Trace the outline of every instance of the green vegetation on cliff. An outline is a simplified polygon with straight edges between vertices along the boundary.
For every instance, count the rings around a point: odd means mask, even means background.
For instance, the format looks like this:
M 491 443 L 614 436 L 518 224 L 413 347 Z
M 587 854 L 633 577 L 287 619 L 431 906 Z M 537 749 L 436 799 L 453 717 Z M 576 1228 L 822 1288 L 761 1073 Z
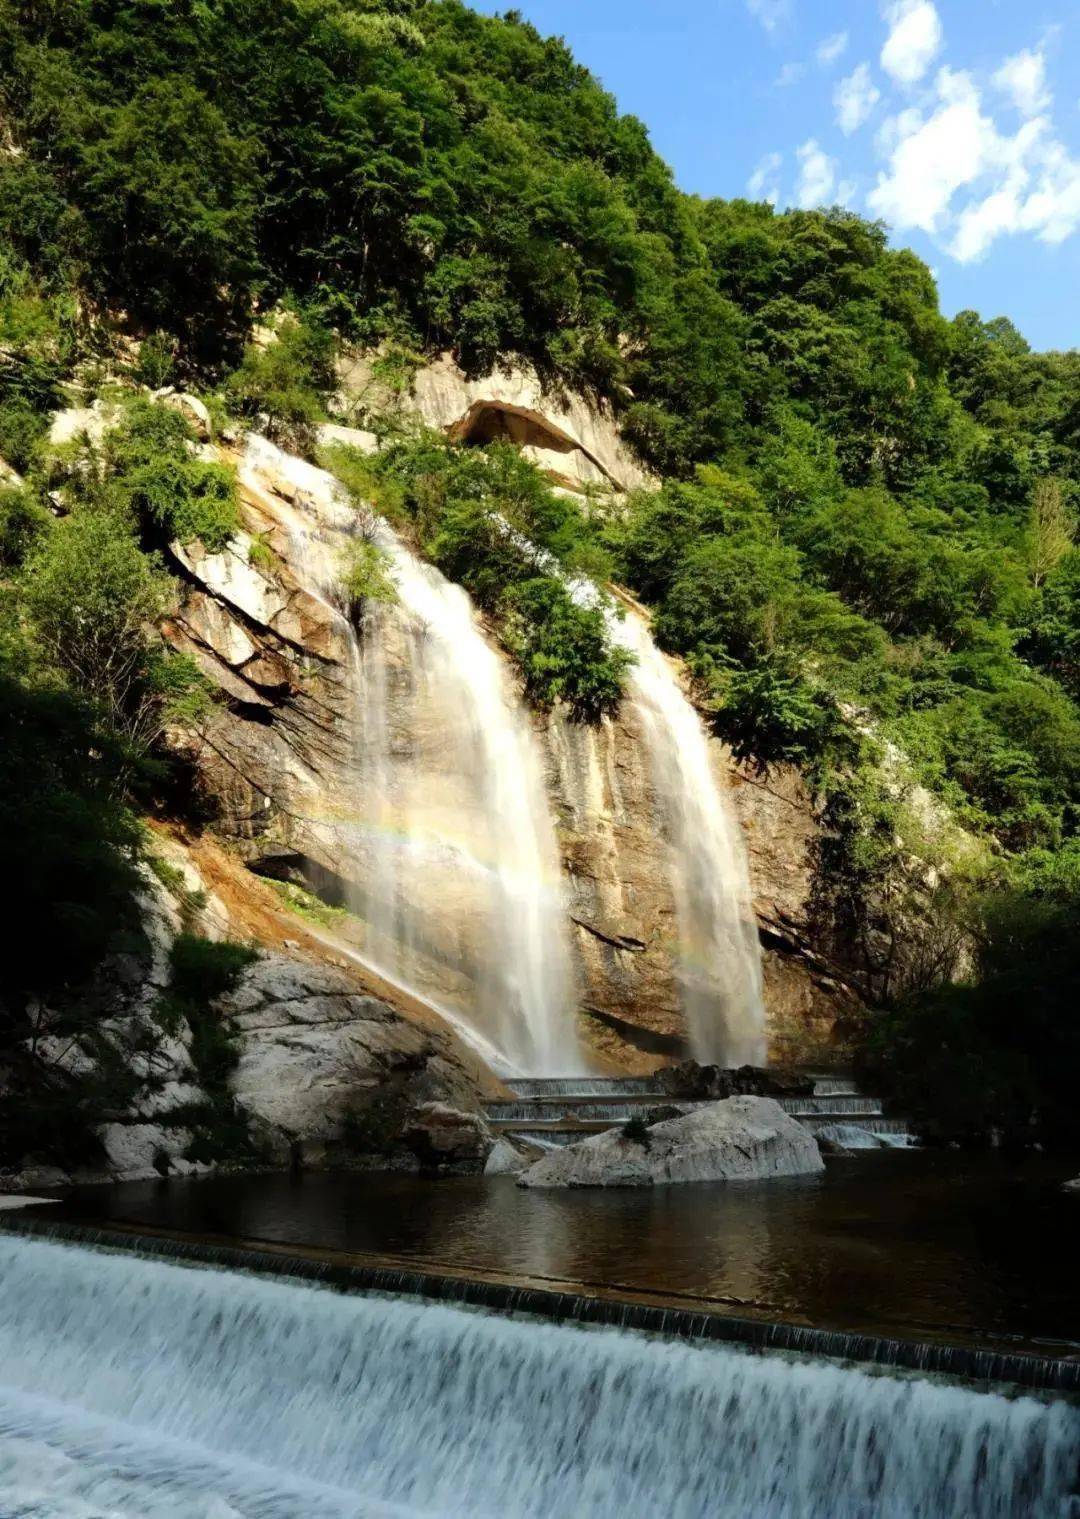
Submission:
M 189 671 L 157 655 L 146 628 L 169 594 L 156 554 L 172 534 L 221 546 L 236 523 L 228 475 L 197 457 L 181 418 L 145 403 L 132 408 L 115 442 L 54 461 L 43 451 L 49 416 L 74 382 L 87 397 L 116 373 L 152 387 L 177 379 L 219 387 L 223 403 L 305 450 L 328 406 L 337 344 L 382 344 L 380 364 L 405 387 L 419 357 L 446 348 L 473 374 L 511 356 L 533 362 L 543 377 L 602 395 L 663 484 L 584 521 L 506 449 L 476 454 L 414 439 L 391 446 L 377 468 L 379 490 L 408 517 L 426 552 L 495 618 L 538 705 L 561 699 L 588 721 L 614 706 L 624 672 L 595 611 L 567 595 L 564 571 L 616 576 L 656 609 L 657 636 L 688 660 L 715 729 L 752 763 L 796 762 L 816 786 L 827 823 L 822 912 L 840 939 L 856 928 L 884 965 L 864 966 L 868 988 L 900 1008 L 879 1030 L 898 1084 L 929 1058 L 918 1033 L 952 1017 L 958 1049 L 990 1064 L 1006 1057 L 998 1012 L 1009 992 L 1008 968 L 1038 952 L 1048 981 L 1039 994 L 1063 1013 L 1043 1028 L 1049 1060 L 1070 1058 L 1076 969 L 1061 955 L 1043 954 L 1047 892 L 1031 884 L 1031 860 L 1070 858 L 1080 826 L 1080 558 L 1073 536 L 1080 489 L 1080 354 L 1034 354 L 1006 319 L 942 318 L 930 270 L 847 211 L 792 212 L 681 195 L 645 135 L 557 41 L 544 40 L 517 16 L 483 18 L 455 0 L 220 0 L 162 5 L 143 0 L 0 0 L 0 453 L 28 482 L 0 489 L 0 649 L 25 743 L 59 719 L 83 724 L 87 774 L 59 776 L 120 870 L 131 851 L 113 821 L 112 745 L 126 777 L 139 773 L 171 701 L 198 702 Z M 954 963 L 935 943 L 905 983 L 886 950 L 910 919 L 895 894 L 895 860 L 907 847 L 904 791 L 922 784 L 984 843 L 989 898 L 951 888 L 949 916 L 979 947 L 981 984 L 910 1002 Z M 353 586 L 360 599 L 384 585 L 369 554 Z M 124 651 L 123 681 L 98 670 L 108 639 Z M 256 330 L 277 305 L 291 313 L 270 345 Z M 1072 876 L 1054 892 L 1053 913 L 1076 912 Z M 559 564 L 530 562 L 517 533 Z M 953 884 L 967 868 L 942 858 Z

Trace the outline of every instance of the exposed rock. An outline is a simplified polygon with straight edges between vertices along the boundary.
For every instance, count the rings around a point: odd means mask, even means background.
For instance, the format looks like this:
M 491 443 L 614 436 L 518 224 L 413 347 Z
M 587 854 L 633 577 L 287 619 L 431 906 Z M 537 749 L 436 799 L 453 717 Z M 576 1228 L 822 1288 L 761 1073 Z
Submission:
M 814 1138 L 771 1099 L 744 1095 L 713 1104 L 651 1127 L 643 1139 L 627 1138 L 620 1129 L 613 1129 L 548 1153 L 519 1178 L 518 1185 L 531 1188 L 550 1187 L 637 1186 L 717 1180 L 751 1180 L 819 1173 L 824 1167 Z
M 691 1060 L 661 1070 L 658 1074 L 658 1082 L 669 1095 L 692 1101 L 718 1100 L 739 1095 L 782 1096 L 813 1095 L 814 1080 L 800 1073 L 778 1069 L 765 1069 L 748 1066 L 732 1069 L 711 1065 L 701 1065 Z
M 178 1149 L 182 1149 L 190 1142 L 191 1136 L 187 1131 L 174 1130 L 169 1132 L 159 1125 L 150 1123 L 134 1124 L 108 1123 L 98 1130 L 109 1170 L 117 1180 L 144 1180 L 168 1173 L 170 1155 Z
M 569 392 L 545 389 L 536 372 L 526 365 L 509 366 L 480 379 L 470 380 L 447 354 L 417 372 L 405 408 L 418 414 L 428 426 L 446 431 L 453 436 L 487 442 L 496 437 L 510 437 L 543 468 L 573 488 L 601 482 L 627 491 L 647 482 L 651 477 L 620 436 L 610 407 Z M 379 410 L 400 403 L 399 398 L 381 389 L 373 377 L 371 359 L 361 355 L 340 366 L 339 377 L 344 397 Z
M 367 1095 L 389 1086 L 411 1101 L 445 1097 L 464 1106 L 475 1102 L 475 1090 L 447 1040 L 412 1023 L 378 998 L 361 994 L 354 979 L 333 967 L 270 954 L 249 968 L 235 993 L 218 1006 L 239 1033 L 240 1059 L 232 1081 L 232 1092 L 243 1110 L 259 1123 L 264 1140 L 275 1137 L 306 1164 L 318 1165 L 334 1158 L 334 1148 L 345 1144 L 350 1117 Z
M 428 1102 L 419 1105 L 410 1115 L 403 1132 L 404 1143 L 417 1158 L 424 1170 L 447 1171 L 458 1173 L 482 1171 L 495 1143 L 486 1121 L 477 1113 L 461 1111 L 442 1102 Z
M 174 550 L 188 588 L 168 634 L 176 646 L 192 654 L 225 697 L 210 727 L 187 747 L 217 814 L 216 825 L 260 872 L 307 886 L 353 914 L 334 929 L 369 959 L 395 964 L 399 946 L 379 939 L 386 926 L 376 886 L 346 847 L 337 820 L 346 809 L 357 809 L 355 754 L 361 734 L 348 625 L 334 608 L 302 588 L 301 533 L 325 512 L 306 465 L 283 466 L 266 450 L 263 458 L 248 456 L 239 473 L 246 532 L 222 554 Z M 678 931 L 665 818 L 652 778 L 639 713 L 627 702 L 618 717 L 595 728 L 568 723 L 557 713 L 536 725 L 544 745 L 582 994 L 581 1035 L 605 1068 L 643 1074 L 689 1053 L 676 955 Z M 770 1059 L 805 1062 L 835 1055 L 858 999 L 842 978 L 812 948 L 813 857 L 818 828 L 810 797 L 793 771 L 752 778 L 716 743 L 714 759 L 748 841 L 755 905 L 762 935 Z M 435 793 L 425 777 L 442 772 L 448 715 L 417 674 L 424 636 L 398 608 L 382 609 L 363 636 L 379 640 L 385 675 L 385 727 L 393 736 L 414 810 Z M 411 906 L 409 981 L 435 1002 L 465 1012 L 475 1006 L 486 947 L 472 927 L 484 919 L 465 882 L 448 891 L 446 873 L 432 870 Z M 481 858 L 486 848 L 483 821 L 463 796 L 451 828 Z M 443 394 L 434 377 L 420 378 L 418 396 Z M 431 833 L 443 835 L 448 820 L 433 810 Z M 273 565 L 253 553 L 256 542 L 271 550 Z M 713 1090 L 716 1097 L 758 1086 Z
M 179 412 L 194 430 L 201 440 L 209 440 L 212 433 L 210 413 L 204 402 L 189 393 L 168 389 L 155 393 L 154 398 L 170 409 Z
M 524 1140 L 503 1135 L 496 1139 L 484 1165 L 483 1174 L 490 1176 L 511 1175 L 518 1176 L 546 1152 L 542 1147 L 530 1144 Z
M 366 454 L 377 453 L 379 445 L 378 439 L 374 433 L 363 429 L 328 423 L 320 426 L 318 430 L 318 442 L 323 445 L 338 445 L 354 449 Z
M 1068 1193 L 1080 1195 L 1080 1176 L 1077 1177 L 1063 1183 L 1062 1190 Z
M 76 407 L 57 412 L 52 420 L 48 440 L 52 447 L 64 445 L 83 435 L 87 436 L 92 443 L 99 444 L 119 416 L 119 407 L 98 399 L 88 407 Z

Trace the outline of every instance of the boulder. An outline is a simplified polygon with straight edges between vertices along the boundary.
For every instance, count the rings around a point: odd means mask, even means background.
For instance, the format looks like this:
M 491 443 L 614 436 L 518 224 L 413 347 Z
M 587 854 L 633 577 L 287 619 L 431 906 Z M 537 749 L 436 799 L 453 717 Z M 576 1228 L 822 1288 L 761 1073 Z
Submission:
M 495 1142 L 484 1165 L 483 1174 L 488 1176 L 519 1175 L 546 1153 L 545 1149 L 522 1140 L 501 1136 Z
M 630 1138 L 617 1128 L 547 1154 L 520 1177 L 517 1185 L 528 1187 L 641 1186 L 715 1180 L 754 1180 L 818 1173 L 825 1168 L 814 1137 L 787 1114 L 773 1099 L 740 1095 L 651 1126 L 645 1136 Z
M 417 1105 L 406 1122 L 402 1136 L 406 1147 L 416 1156 L 423 1170 L 449 1171 L 467 1173 L 482 1172 L 494 1144 L 494 1138 L 486 1122 L 479 1114 L 463 1111 L 440 1102 L 427 1102 Z
M 169 390 L 158 394 L 157 398 L 168 408 L 179 412 L 192 427 L 201 440 L 209 440 L 212 433 L 211 417 L 205 403 L 191 394 Z
M 1080 1175 L 1062 1184 L 1062 1191 L 1073 1194 L 1080 1196 Z

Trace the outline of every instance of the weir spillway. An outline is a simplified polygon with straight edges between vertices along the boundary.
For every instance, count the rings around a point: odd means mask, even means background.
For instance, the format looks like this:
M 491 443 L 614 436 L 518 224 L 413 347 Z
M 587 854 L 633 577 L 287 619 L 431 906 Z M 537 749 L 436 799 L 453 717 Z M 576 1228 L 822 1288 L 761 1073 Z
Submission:
M 8 1512 L 43 1519 L 320 1519 L 324 1516 L 475 1516 L 479 1519 L 730 1515 L 745 1519 L 921 1519 L 997 1519 L 1068 1515 L 1077 1489 L 1080 1413 L 1070 1402 L 983 1392 L 921 1376 L 904 1377 L 807 1359 L 489 1313 L 371 1293 L 357 1294 L 4 1234 L 0 1238 L 0 1485 Z

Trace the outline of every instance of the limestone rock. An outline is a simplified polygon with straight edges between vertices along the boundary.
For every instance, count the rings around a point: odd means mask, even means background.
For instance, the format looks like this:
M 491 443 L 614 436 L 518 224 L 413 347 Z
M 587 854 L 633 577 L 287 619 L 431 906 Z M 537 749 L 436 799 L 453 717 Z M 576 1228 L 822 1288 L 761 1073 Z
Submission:
M 205 441 L 211 437 L 212 430 L 210 414 L 204 402 L 191 394 L 167 390 L 156 395 L 163 405 L 180 413 L 193 428 L 199 438 Z
M 186 1130 L 169 1129 L 154 1123 L 129 1124 L 109 1123 L 98 1130 L 110 1172 L 119 1180 L 141 1180 L 153 1178 L 166 1173 L 168 1160 L 174 1155 L 179 1158 L 192 1137 Z
M 814 1080 L 800 1073 L 747 1066 L 731 1069 L 713 1065 L 705 1065 L 689 1060 L 660 1071 L 656 1077 L 666 1093 L 674 1097 L 690 1101 L 720 1100 L 737 1095 L 779 1096 L 810 1096 L 814 1090 Z
M 330 423 L 325 423 L 318 428 L 318 441 L 325 446 L 338 445 L 354 449 L 366 454 L 378 452 L 378 439 L 374 433 L 363 429 Z
M 265 955 L 245 972 L 237 991 L 218 1005 L 223 1016 L 230 1018 L 239 1036 L 240 1059 L 232 1080 L 233 1097 L 266 1135 L 297 1148 L 304 1161 L 317 1165 L 331 1158 L 332 1148 L 344 1142 L 350 1117 L 369 1095 L 381 1088 L 400 1090 L 414 1101 L 442 1098 L 467 1104 L 475 1099 L 471 1082 L 441 1035 L 413 1024 L 381 1000 L 361 993 L 350 976 L 330 966 L 279 955 Z
M 461 1172 L 481 1172 L 495 1143 L 486 1121 L 478 1114 L 462 1111 L 440 1102 L 427 1102 L 417 1106 L 407 1120 L 403 1133 L 404 1144 L 417 1158 L 424 1170 L 447 1170 Z
M 618 1127 L 549 1153 L 521 1176 L 518 1185 L 533 1188 L 554 1187 L 637 1186 L 719 1180 L 753 1180 L 818 1173 L 824 1168 L 814 1137 L 790 1117 L 773 1099 L 741 1095 L 651 1127 L 643 1139 L 628 1139 Z
M 416 412 L 428 426 L 482 442 L 506 435 L 533 454 L 538 465 L 574 487 L 600 481 L 625 491 L 648 483 L 651 477 L 619 434 L 611 408 L 573 393 L 546 388 L 535 371 L 524 363 L 500 369 L 480 379 L 469 379 L 448 354 L 418 370 L 405 408 Z M 350 397 L 382 406 L 396 398 L 378 395 L 369 357 L 362 356 L 342 365 L 339 377 L 346 404 Z
M 488 1176 L 519 1175 L 547 1152 L 542 1147 L 534 1145 L 518 1138 L 514 1139 L 504 1135 L 496 1139 L 484 1165 L 483 1174 Z

